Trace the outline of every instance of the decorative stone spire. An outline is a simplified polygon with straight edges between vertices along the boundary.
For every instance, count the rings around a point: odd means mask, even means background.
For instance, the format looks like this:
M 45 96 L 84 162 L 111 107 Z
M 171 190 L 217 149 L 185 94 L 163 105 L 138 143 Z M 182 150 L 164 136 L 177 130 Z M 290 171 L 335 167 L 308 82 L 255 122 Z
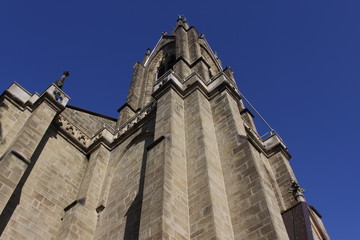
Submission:
M 68 78 L 69 74 L 70 76 L 69 71 L 64 71 L 62 76 L 55 82 L 54 83 L 55 85 L 61 89 L 62 89 L 62 88 L 64 84 L 64 82 L 67 76 Z

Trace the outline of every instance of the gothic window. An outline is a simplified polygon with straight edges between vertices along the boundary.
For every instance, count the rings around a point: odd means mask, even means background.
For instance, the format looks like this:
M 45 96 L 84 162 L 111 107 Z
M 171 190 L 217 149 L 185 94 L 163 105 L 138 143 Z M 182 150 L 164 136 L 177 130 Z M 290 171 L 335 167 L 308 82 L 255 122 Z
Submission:
M 157 78 L 159 78 L 163 75 L 169 70 L 172 69 L 175 63 L 176 59 L 175 55 L 171 55 L 169 56 L 165 56 L 162 61 L 159 67 L 158 66 Z

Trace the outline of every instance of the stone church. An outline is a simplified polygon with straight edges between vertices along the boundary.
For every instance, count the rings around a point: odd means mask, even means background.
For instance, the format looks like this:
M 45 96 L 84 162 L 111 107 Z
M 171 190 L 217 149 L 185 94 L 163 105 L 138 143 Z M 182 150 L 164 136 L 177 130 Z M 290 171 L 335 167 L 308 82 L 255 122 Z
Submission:
M 184 16 L 180 16 L 171 35 L 164 32 L 154 49 L 147 51 L 142 61 L 135 64 L 126 103 L 118 110 L 120 116 L 116 119 L 73 106 L 68 105 L 69 97 L 62 89 L 67 73 L 40 94 L 30 93 L 17 83 L 13 83 L 0 97 L 0 239 L 18 240 L 25 239 L 93 239 L 97 240 L 116 239 L 182 239 L 297 240 L 312 240 L 329 239 L 319 214 L 314 207 L 308 204 L 289 164 L 290 154 L 280 137 L 274 131 L 265 139 L 258 135 L 253 119 L 253 111 L 246 108 L 230 67 L 224 68 L 202 34 L 188 24 Z

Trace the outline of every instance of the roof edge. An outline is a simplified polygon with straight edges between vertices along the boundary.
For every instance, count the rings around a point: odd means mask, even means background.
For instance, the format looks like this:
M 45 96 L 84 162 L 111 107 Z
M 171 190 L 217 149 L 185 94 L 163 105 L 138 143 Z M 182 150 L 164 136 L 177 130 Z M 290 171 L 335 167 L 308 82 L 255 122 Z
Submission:
M 75 110 L 90 114 L 96 116 L 100 117 L 116 122 L 117 120 L 118 119 L 109 116 L 94 112 L 78 107 L 71 105 L 67 105 L 66 108 L 74 109 Z

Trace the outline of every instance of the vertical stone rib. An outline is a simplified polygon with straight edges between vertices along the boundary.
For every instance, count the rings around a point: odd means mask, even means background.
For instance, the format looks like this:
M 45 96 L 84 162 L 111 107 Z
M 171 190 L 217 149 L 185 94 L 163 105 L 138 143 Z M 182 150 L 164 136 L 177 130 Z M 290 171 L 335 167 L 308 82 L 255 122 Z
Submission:
M 128 94 L 127 98 L 127 102 L 135 111 L 138 107 L 139 109 L 139 103 L 140 97 L 143 93 L 141 91 L 143 79 L 144 69 L 145 69 L 143 65 L 141 63 L 137 62 L 136 62 L 134 66 L 134 71 L 132 76 L 131 85 Z
M 172 90 L 170 90 L 158 100 L 157 109 L 157 114 L 155 130 L 155 139 L 165 136 L 164 140 L 149 151 L 147 168 L 145 173 L 144 200 L 140 230 L 140 239 L 165 239 L 169 238 L 178 239 L 189 239 L 188 212 L 188 204 L 186 170 L 185 146 L 184 111 L 183 100 Z
M 280 152 L 270 157 L 269 160 L 270 164 L 275 176 L 276 183 L 279 187 L 281 194 L 281 196 L 284 202 L 285 206 L 283 210 L 289 209 L 291 207 L 297 203 L 295 199 L 292 195 L 293 194 L 289 192 L 290 180 L 295 180 L 295 176 L 292 170 L 288 159 Z
M 144 189 L 143 205 L 141 210 L 140 231 L 139 235 L 139 239 L 161 239 L 163 234 L 162 225 L 163 227 L 163 221 L 162 217 L 163 213 L 163 207 L 164 189 L 163 185 L 164 181 L 164 172 L 165 150 L 165 143 L 163 140 L 150 150 L 148 152 L 147 158 L 148 162 L 146 167 Z
M 260 206 L 263 213 L 268 215 L 267 218 L 269 219 L 267 223 L 263 223 L 263 229 L 266 225 L 268 229 L 272 228 L 272 230 L 267 233 L 261 233 L 261 230 L 257 230 L 260 234 L 265 235 L 269 234 L 272 238 L 277 239 L 288 239 L 287 232 L 280 212 L 280 208 L 277 201 L 274 190 L 271 185 L 270 179 L 266 176 L 266 172 L 264 164 L 262 161 L 261 156 L 257 150 L 252 146 L 250 146 L 250 149 L 254 163 L 255 168 L 258 175 L 258 179 L 257 180 L 259 183 L 258 187 L 261 194 L 258 194 L 263 198 L 260 202 Z M 268 161 L 268 159 L 265 160 Z
M 176 30 L 175 34 L 176 38 L 176 58 L 183 57 L 189 64 L 190 62 L 190 58 L 188 42 L 188 38 L 186 30 L 182 27 L 178 27 Z
M 217 144 L 210 105 L 208 101 L 199 91 L 195 91 L 185 99 L 185 106 L 186 112 L 185 117 L 186 129 L 187 157 L 188 169 L 190 229 L 190 239 L 234 239 L 225 189 L 223 175 L 221 168 L 219 153 L 217 148 Z
M 188 41 L 189 49 L 191 60 L 191 62 L 193 62 L 197 60 L 197 59 L 201 57 L 201 50 L 200 46 L 198 42 L 198 34 L 195 28 L 192 27 L 188 32 Z
M 235 239 L 241 239 L 248 240 L 265 238 L 268 239 L 288 239 L 284 225 L 281 219 L 281 215 L 274 194 L 269 194 L 266 179 L 260 168 L 261 159 L 258 152 L 255 150 L 248 140 L 243 127 L 236 101 L 226 92 L 223 92 L 212 100 L 212 109 L 214 117 L 214 121 L 222 166 L 225 179 L 226 192 L 228 197 L 231 217 L 234 231 Z

